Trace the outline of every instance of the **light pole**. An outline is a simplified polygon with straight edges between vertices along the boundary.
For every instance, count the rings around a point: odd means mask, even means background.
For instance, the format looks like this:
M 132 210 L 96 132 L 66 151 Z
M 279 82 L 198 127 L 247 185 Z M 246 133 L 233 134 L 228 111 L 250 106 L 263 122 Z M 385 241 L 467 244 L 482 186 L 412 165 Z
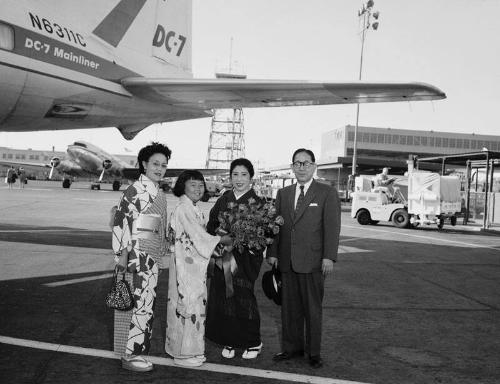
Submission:
M 377 30 L 379 25 L 378 21 L 371 23 L 372 16 L 377 21 L 379 17 L 379 11 L 373 12 L 374 0 L 368 0 L 362 7 L 358 12 L 358 16 L 362 21 L 361 44 L 360 66 L 359 69 L 359 80 L 363 79 L 362 78 L 362 73 L 363 59 L 364 45 L 366 33 L 370 28 Z M 353 152 L 352 165 L 352 177 L 354 178 L 357 172 L 357 138 L 359 118 L 359 108 L 360 106 L 358 102 L 356 110 L 356 122 L 354 132 Z

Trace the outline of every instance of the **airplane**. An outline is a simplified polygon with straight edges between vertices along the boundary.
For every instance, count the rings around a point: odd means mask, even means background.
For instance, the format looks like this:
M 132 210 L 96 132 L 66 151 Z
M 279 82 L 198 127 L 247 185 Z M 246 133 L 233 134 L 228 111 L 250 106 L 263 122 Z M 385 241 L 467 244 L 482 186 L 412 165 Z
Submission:
M 139 175 L 139 169 L 131 166 L 116 156 L 110 154 L 98 147 L 86 141 L 79 140 L 75 142 L 67 147 L 67 158 L 54 157 L 50 160 L 50 164 L 0 160 L 0 164 L 34 167 L 41 167 L 50 168 L 49 179 L 52 179 L 55 170 L 63 175 L 62 188 L 70 188 L 72 177 L 98 177 L 96 181 L 91 184 L 91 190 L 95 189 L 100 190 L 100 185 L 105 179 L 112 181 L 112 189 L 117 192 L 120 188 L 124 179 L 133 180 L 137 179 Z M 167 168 L 164 178 L 161 183 L 161 187 L 165 190 L 170 187 L 169 182 L 170 178 L 179 176 L 184 169 L 182 168 Z M 212 176 L 225 174 L 229 173 L 227 169 L 198 169 L 206 176 Z
M 116 127 L 126 139 L 131 139 L 144 128 L 155 123 L 210 117 L 215 109 L 249 108 L 431 100 L 443 99 L 447 96 L 438 88 L 424 83 L 354 82 L 328 82 L 269 80 L 255 80 L 232 78 L 200 79 L 193 78 L 191 61 L 192 33 L 192 0 L 87 0 L 83 2 L 79 0 L 0 0 L 0 91 L 2 98 L 0 105 L 0 131 L 27 131 Z

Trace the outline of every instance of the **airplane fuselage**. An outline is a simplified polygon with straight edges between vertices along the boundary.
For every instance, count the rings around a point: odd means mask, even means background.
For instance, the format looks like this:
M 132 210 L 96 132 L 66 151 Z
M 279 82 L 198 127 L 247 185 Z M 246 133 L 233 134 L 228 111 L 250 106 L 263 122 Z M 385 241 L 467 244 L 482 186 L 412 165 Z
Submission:
M 89 174 L 97 176 L 106 168 L 106 174 L 108 176 L 117 178 L 122 177 L 121 169 L 125 168 L 129 165 L 111 155 L 101 152 L 97 152 L 78 146 L 72 145 L 68 147 L 67 152 L 72 161 L 87 172 Z M 104 165 L 106 163 L 110 163 L 109 168 Z
M 102 41 L 113 37 L 108 25 L 102 24 L 115 8 L 119 8 L 123 2 L 117 0 L 104 3 L 96 0 L 90 0 L 73 7 L 62 7 L 58 1 L 1 0 L 0 27 L 13 33 L 13 47 L 0 46 L 0 88 L 2 95 L 0 106 L 0 124 L 5 131 L 31 131 L 36 123 L 36 130 L 75 129 L 79 128 L 121 126 L 124 133 L 147 126 L 155 122 L 177 120 L 176 108 L 172 108 L 165 104 L 142 100 L 135 97 L 119 83 L 122 78 L 152 74 L 178 78 L 192 77 L 191 72 L 167 63 L 152 55 L 152 47 L 179 56 L 188 51 L 191 37 L 169 29 L 160 23 L 143 24 L 139 39 L 139 31 L 117 47 L 110 46 L 109 41 Z M 155 2 L 146 1 L 142 6 L 142 11 L 148 13 Z M 201 110 L 193 114 L 193 118 L 207 115 Z M 133 29 L 138 27 L 131 23 L 128 27 Z

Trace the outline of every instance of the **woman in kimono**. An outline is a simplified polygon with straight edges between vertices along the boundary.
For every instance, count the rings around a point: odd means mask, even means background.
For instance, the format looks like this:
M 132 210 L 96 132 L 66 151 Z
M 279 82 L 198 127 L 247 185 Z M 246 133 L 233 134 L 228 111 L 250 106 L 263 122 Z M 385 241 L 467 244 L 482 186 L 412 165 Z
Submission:
M 226 358 L 234 358 L 236 348 L 244 349 L 242 356 L 245 359 L 254 359 L 260 354 L 262 347 L 260 332 L 260 316 L 254 291 L 254 284 L 258 277 L 263 259 L 263 251 L 245 249 L 241 253 L 235 247 L 232 251 L 237 268 L 221 268 L 219 263 L 213 263 L 214 267 L 210 268 L 212 273 L 208 301 L 206 336 L 211 341 L 223 346 L 222 356 Z M 210 211 L 209 220 L 207 227 L 208 233 L 215 234 L 219 225 L 218 217 L 220 212 L 228 209 L 228 203 L 245 204 L 251 199 L 257 202 L 261 201 L 252 188 L 251 181 L 254 174 L 253 164 L 247 159 L 241 158 L 233 161 L 230 166 L 230 176 L 233 188 L 221 196 Z M 231 280 L 230 276 L 225 275 L 232 273 L 232 294 L 227 293 L 226 281 Z
M 126 335 L 122 342 L 126 343 L 125 352 L 121 359 L 123 368 L 134 371 L 143 372 L 152 370 L 154 365 L 143 357 L 149 353 L 153 322 L 153 313 L 156 296 L 156 290 L 159 268 L 165 268 L 163 258 L 166 254 L 166 235 L 167 203 L 165 194 L 159 187 L 159 182 L 164 176 L 171 153 L 168 147 L 159 143 L 154 143 L 141 149 L 138 155 L 138 161 L 140 172 L 139 178 L 125 190 L 114 215 L 112 245 L 118 270 L 122 272 L 131 272 L 133 277 L 133 284 L 134 308 L 129 312 L 115 313 L 115 327 L 121 322 L 129 320 L 130 324 L 126 326 Z M 122 349 L 116 347 L 120 342 L 115 328 L 115 351 Z
M 220 243 L 229 245 L 233 242 L 229 235 L 221 236 L 207 234 L 205 227 L 206 222 L 203 213 L 197 204 L 204 195 L 206 190 L 204 177 L 199 171 L 187 170 L 180 175 L 174 187 L 173 192 L 180 200 L 171 215 L 168 238 L 173 252 L 170 263 L 169 272 L 169 285 L 167 307 L 166 352 L 174 358 L 174 363 L 181 366 L 193 367 L 202 365 L 206 359 L 204 355 L 205 350 L 204 337 L 207 296 L 206 280 L 207 268 L 210 258 L 216 246 Z

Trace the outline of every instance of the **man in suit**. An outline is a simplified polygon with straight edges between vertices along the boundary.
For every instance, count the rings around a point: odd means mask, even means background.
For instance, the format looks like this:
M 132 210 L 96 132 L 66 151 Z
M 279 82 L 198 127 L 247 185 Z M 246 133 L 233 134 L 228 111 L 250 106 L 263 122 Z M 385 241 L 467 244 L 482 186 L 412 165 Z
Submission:
M 322 321 L 322 303 L 324 292 L 324 277 L 331 273 L 337 257 L 340 228 L 340 201 L 335 188 L 318 182 L 313 179 L 316 168 L 314 153 L 309 149 L 301 148 L 296 150 L 292 157 L 292 168 L 298 182 L 277 192 L 276 205 L 277 213 L 284 218 L 284 224 L 268 252 L 267 259 L 269 264 L 278 266 L 282 274 L 282 351 L 273 357 L 274 361 L 287 360 L 307 354 L 311 367 L 318 368 L 323 365 L 320 354 Z

